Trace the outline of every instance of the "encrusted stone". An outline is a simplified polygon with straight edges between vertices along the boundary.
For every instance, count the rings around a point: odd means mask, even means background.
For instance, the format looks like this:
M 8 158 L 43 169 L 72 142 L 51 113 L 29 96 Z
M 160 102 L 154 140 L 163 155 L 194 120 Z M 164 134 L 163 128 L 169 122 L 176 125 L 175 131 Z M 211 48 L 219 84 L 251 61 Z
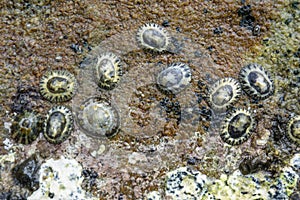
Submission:
M 95 75 L 96 81 L 99 86 L 100 87 L 104 89 L 113 89 L 119 81 L 121 76 L 122 76 L 122 70 L 120 62 L 122 62 L 120 60 L 115 54 L 111 53 L 106 53 L 99 55 L 97 58 L 97 62 L 95 68 Z
M 255 123 L 251 113 L 249 111 L 242 109 L 236 109 L 229 113 L 228 113 L 226 117 L 222 126 L 221 134 L 220 135 L 223 141 L 231 145 L 237 145 L 241 144 L 247 140 L 252 134 L 252 131 L 255 125 Z
M 168 46 L 170 42 L 170 38 L 169 35 L 166 30 L 162 27 L 156 24 L 152 23 L 148 23 L 140 27 L 137 33 L 137 40 L 140 46 L 146 49 L 148 49 L 154 51 L 161 52 L 167 50 Z
M 183 63 L 177 62 L 179 63 L 174 63 L 170 64 L 167 68 L 161 71 L 157 76 L 156 82 L 159 89 L 160 89 L 165 92 L 174 94 L 178 94 L 179 93 L 186 88 L 190 84 L 192 75 L 189 66 Z
M 38 189 L 39 187 L 39 171 L 41 163 L 36 154 L 33 154 L 33 155 L 21 163 L 15 166 L 12 170 L 12 175 L 22 186 L 27 188 L 32 191 L 34 191 Z
M 274 83 L 268 71 L 265 70 L 262 66 L 255 63 L 246 66 L 242 68 L 239 75 L 239 79 L 241 83 L 243 89 L 247 94 L 253 98 L 258 100 L 263 99 L 265 99 L 274 93 Z
M 299 145 L 300 145 L 300 116 L 298 115 L 294 117 L 289 120 L 287 127 L 287 137 L 293 142 Z
M 16 142 L 24 144 L 29 144 L 33 142 L 39 135 L 42 131 L 42 124 L 43 124 L 41 116 L 34 112 L 24 111 L 24 112 L 18 115 L 17 115 L 12 124 L 11 130 L 12 132 L 12 137 Z
M 210 91 L 209 97 L 210 103 L 213 109 L 220 110 L 225 110 L 230 106 L 234 104 L 238 99 L 241 93 L 241 88 L 239 82 L 232 78 L 223 78 L 214 83 L 211 88 Z
M 72 112 L 67 108 L 63 106 L 57 106 L 52 108 L 51 108 L 48 113 L 46 119 L 44 123 L 44 136 L 47 140 L 48 142 L 56 144 L 62 143 L 64 141 L 70 136 L 71 132 L 73 129 L 73 124 L 74 122 Z
M 120 119 L 119 114 L 117 110 L 110 102 L 103 98 L 99 97 L 92 97 L 87 100 L 81 105 L 79 110 L 77 114 L 77 119 L 80 126 L 86 134 L 90 136 L 99 138 L 100 137 L 111 137 L 115 135 L 119 131 L 120 125 Z
M 40 88 L 40 92 L 43 97 L 52 102 L 62 102 L 70 100 L 75 94 L 75 92 L 77 88 L 77 82 L 75 76 L 68 71 L 66 70 L 52 70 L 47 72 L 41 77 L 40 84 L 39 83 Z
M 191 170 L 190 168 L 186 167 L 182 167 L 177 169 L 166 174 L 166 189 L 165 191 L 167 199 L 181 200 L 186 199 L 202 199 L 203 195 L 207 191 L 206 187 L 207 177 L 199 172 L 197 171 Z

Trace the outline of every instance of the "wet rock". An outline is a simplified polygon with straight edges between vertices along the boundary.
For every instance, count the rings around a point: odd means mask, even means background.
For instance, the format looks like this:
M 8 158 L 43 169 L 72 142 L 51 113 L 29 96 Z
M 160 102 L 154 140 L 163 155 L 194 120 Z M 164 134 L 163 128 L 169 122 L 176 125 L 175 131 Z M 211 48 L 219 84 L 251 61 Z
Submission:
M 12 174 L 15 179 L 23 186 L 27 188 L 32 191 L 34 191 L 38 189 L 39 187 L 39 172 L 40 164 L 35 154 L 20 164 L 16 166 L 12 169 Z

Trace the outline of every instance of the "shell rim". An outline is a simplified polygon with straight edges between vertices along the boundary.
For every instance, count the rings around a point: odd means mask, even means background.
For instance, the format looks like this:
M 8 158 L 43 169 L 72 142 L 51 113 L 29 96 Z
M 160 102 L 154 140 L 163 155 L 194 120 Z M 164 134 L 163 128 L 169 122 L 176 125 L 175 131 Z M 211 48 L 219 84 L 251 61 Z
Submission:
M 293 117 L 288 121 L 287 128 L 287 138 L 292 142 L 298 144 L 300 144 L 300 139 L 295 138 L 291 132 L 291 127 L 294 122 L 299 120 L 300 122 L 300 115 L 297 115 Z

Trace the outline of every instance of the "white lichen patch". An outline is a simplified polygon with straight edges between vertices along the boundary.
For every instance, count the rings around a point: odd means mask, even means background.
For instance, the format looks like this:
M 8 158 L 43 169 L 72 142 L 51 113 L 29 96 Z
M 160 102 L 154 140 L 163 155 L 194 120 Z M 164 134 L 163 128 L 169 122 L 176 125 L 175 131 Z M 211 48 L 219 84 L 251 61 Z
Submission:
M 3 140 L 4 149 L 9 150 L 11 149 L 13 145 L 12 141 L 8 138 L 5 138 L 4 142 Z
M 300 170 L 300 153 L 298 153 L 294 155 L 290 161 L 290 166 L 292 167 L 296 170 Z
M 78 200 L 95 199 L 89 195 L 81 188 L 81 184 L 84 178 L 81 175 L 82 167 L 76 160 L 72 159 L 67 159 L 63 157 L 57 160 L 49 159 L 45 163 L 41 165 L 39 182 L 40 182 L 39 189 L 32 194 L 27 200 L 46 199 L 50 199 L 51 196 L 53 200 L 54 199 L 61 199 Z
M 288 198 L 293 192 L 296 188 L 297 182 L 299 179 L 299 175 L 290 167 L 286 167 L 282 169 L 282 173 L 280 175 L 273 183 L 270 187 L 269 194 L 270 199 L 288 199 Z
M 206 183 L 207 179 L 206 175 L 204 175 L 197 171 L 191 170 L 190 168 L 186 167 L 182 167 L 175 170 L 168 173 L 167 172 L 166 179 L 166 192 L 165 190 L 166 197 L 170 198 L 174 200 L 183 200 L 201 199 L 203 195 L 206 191 Z
M 296 188 L 297 182 L 299 179 L 299 175 L 290 167 L 285 167 L 282 171 L 278 178 L 274 179 L 271 178 L 270 175 L 263 171 L 253 174 L 247 175 L 243 175 L 238 169 L 232 174 L 228 176 L 224 174 L 219 179 L 207 182 L 207 193 L 203 196 L 206 197 L 209 193 L 211 200 L 211 196 L 217 199 L 228 199 L 232 200 L 245 199 L 288 199 L 288 197 Z
M 147 200 L 161 200 L 162 199 L 160 193 L 157 191 L 151 191 L 153 192 L 149 192 L 144 199 Z

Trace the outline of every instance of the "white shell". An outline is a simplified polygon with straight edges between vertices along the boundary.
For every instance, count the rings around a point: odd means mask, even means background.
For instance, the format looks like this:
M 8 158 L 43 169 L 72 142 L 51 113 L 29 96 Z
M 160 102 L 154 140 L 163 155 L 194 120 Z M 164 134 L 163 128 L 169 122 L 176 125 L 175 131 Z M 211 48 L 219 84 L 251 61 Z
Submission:
M 97 58 L 97 62 L 95 68 L 95 75 L 96 81 L 99 86 L 100 87 L 106 89 L 113 89 L 119 81 L 122 74 L 121 63 L 120 65 L 120 60 L 115 54 L 111 53 L 106 53 L 99 55 Z
M 167 33 L 165 29 L 158 25 L 153 23 L 148 23 L 140 27 L 137 33 L 137 40 L 140 46 L 146 49 L 152 50 L 154 51 L 161 52 L 167 50 L 168 47 L 170 42 L 170 38 L 168 33 Z
M 223 78 L 214 83 L 210 89 L 209 100 L 212 107 L 213 108 L 217 110 L 223 110 L 227 109 L 230 105 L 234 104 L 238 99 L 241 93 L 241 88 L 239 82 L 232 78 Z
M 119 114 L 116 108 L 109 102 L 105 99 L 100 97 L 91 97 L 84 102 L 80 107 L 80 109 L 77 115 L 77 119 L 80 126 L 86 134 L 90 136 L 99 138 L 100 137 L 111 137 L 115 135 L 119 131 L 120 125 L 120 119 Z
M 168 92 L 173 94 L 177 94 L 186 88 L 190 84 L 191 80 L 191 71 L 188 65 L 178 62 L 180 63 L 173 63 L 166 68 L 157 75 L 157 80 L 156 78 L 157 86 L 163 91 Z

